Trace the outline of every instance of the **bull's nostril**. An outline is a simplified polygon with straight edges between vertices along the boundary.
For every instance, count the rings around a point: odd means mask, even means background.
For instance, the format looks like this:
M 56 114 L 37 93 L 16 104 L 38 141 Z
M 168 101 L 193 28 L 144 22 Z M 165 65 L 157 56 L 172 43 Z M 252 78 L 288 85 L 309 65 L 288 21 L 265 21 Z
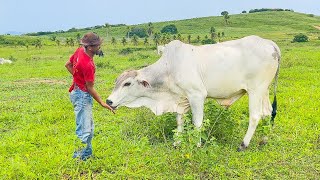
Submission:
M 112 105 L 113 102 L 112 101 L 107 99 L 106 102 L 108 105 Z

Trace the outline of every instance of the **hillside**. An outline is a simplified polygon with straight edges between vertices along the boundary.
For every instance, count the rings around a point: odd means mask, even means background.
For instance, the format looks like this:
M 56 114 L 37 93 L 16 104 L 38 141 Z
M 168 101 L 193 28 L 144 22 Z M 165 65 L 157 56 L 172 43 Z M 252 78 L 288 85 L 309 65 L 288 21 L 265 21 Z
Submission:
M 221 38 L 220 41 L 224 41 L 232 39 L 236 39 L 248 35 L 258 35 L 263 37 L 281 41 L 286 40 L 291 41 L 294 35 L 301 33 L 308 35 L 310 39 L 318 39 L 320 32 L 319 28 L 320 24 L 320 16 L 311 16 L 311 15 L 287 11 L 276 12 L 265 12 L 230 15 L 230 24 L 226 25 L 222 16 L 203 17 L 190 19 L 162 22 L 153 22 L 152 24 L 154 33 L 159 33 L 163 27 L 170 24 L 174 24 L 177 28 L 179 33 L 182 37 L 186 41 L 188 35 L 191 35 L 191 40 L 195 40 L 199 35 L 202 40 L 206 36 L 210 37 L 210 28 L 213 27 L 216 29 L 216 33 L 224 33 L 225 37 Z M 59 41 L 63 44 L 65 44 L 67 38 L 77 39 L 77 36 L 81 36 L 88 31 L 94 31 L 104 38 L 105 42 L 110 43 L 112 36 L 119 42 L 124 37 L 126 37 L 128 30 L 134 27 L 148 29 L 148 23 L 133 25 L 128 26 L 124 25 L 112 27 L 109 27 L 108 32 L 108 38 L 107 35 L 107 28 L 98 24 L 95 28 L 88 28 L 78 29 L 74 32 L 53 33 L 49 35 L 35 36 L 0 36 L 0 44 L 14 44 L 24 46 L 27 44 L 35 45 L 34 41 L 37 39 L 41 39 L 43 45 L 57 44 L 48 39 L 53 36 L 56 36 Z M 15 41 L 14 43 L 5 43 L 4 39 L 10 42 Z M 153 40 L 149 40 L 150 44 Z
M 222 16 L 217 16 L 197 18 L 183 20 L 162 22 L 153 22 L 154 30 L 155 32 L 159 32 L 165 25 L 174 24 L 177 26 L 179 32 L 182 36 L 186 36 L 190 34 L 194 38 L 199 35 L 202 36 L 209 34 L 210 28 L 214 27 L 217 32 L 225 32 L 226 36 L 230 38 L 254 34 L 256 35 L 290 37 L 294 34 L 301 33 L 307 33 L 310 35 L 320 32 L 312 26 L 316 25 L 320 26 L 320 16 L 311 17 L 306 14 L 291 12 L 261 12 L 259 13 L 252 13 L 231 15 L 230 24 L 226 26 Z M 108 41 L 113 37 L 120 39 L 119 38 L 125 37 L 127 30 L 127 26 L 123 26 L 119 27 L 110 27 Z M 81 30 L 78 32 L 58 34 L 56 36 L 67 37 L 75 37 L 77 33 L 83 34 L 89 30 Z M 106 28 L 102 28 L 93 30 L 103 36 L 106 36 Z M 146 28 L 148 27 L 148 23 L 135 25 L 133 26 Z

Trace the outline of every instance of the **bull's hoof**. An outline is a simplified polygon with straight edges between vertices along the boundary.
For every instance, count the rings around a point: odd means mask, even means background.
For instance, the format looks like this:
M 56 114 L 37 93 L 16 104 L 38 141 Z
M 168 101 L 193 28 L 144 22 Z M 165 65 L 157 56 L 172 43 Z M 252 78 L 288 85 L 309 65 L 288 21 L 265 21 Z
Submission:
M 237 150 L 239 152 L 243 151 L 248 147 L 242 142 L 240 146 Z

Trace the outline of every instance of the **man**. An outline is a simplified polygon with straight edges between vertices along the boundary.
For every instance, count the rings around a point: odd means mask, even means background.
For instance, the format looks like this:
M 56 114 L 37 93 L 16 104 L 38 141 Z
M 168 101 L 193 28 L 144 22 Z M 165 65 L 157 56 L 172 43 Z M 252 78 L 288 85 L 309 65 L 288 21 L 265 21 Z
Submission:
M 81 47 L 76 50 L 74 54 L 70 58 L 70 60 L 66 62 L 65 66 L 69 72 L 73 75 L 73 82 L 69 90 L 70 94 L 70 99 L 73 105 L 75 114 L 76 124 L 76 135 L 81 141 L 83 147 L 79 147 L 79 149 L 74 152 L 73 159 L 78 157 L 84 161 L 92 155 L 92 142 L 94 126 L 93 120 L 93 116 L 92 112 L 93 102 L 92 98 L 96 100 L 101 106 L 110 110 L 114 113 L 113 109 L 102 100 L 97 92 L 94 87 L 95 75 L 95 65 L 93 59 L 94 55 L 98 55 L 102 53 L 100 49 L 100 45 L 102 44 L 102 39 L 95 33 L 90 32 L 85 34 L 81 40 Z

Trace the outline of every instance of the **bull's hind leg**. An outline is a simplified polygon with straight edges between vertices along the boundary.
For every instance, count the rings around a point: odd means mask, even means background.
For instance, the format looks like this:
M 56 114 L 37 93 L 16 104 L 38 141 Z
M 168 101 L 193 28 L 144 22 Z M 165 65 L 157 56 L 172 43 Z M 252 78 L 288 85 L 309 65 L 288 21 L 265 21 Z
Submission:
M 272 110 L 272 108 L 269 97 L 269 90 L 266 90 L 264 97 L 263 95 L 262 104 L 262 119 L 267 118 L 265 117 L 271 116 Z M 259 141 L 259 145 L 263 145 L 267 144 L 268 138 L 266 135 L 267 134 L 264 134 L 260 142 Z
M 261 117 L 262 113 L 262 100 L 264 96 L 264 93 L 262 93 L 255 91 L 257 92 L 248 92 L 249 98 L 249 124 L 248 129 L 244 138 L 243 141 L 238 149 L 238 151 L 241 151 L 247 148 L 254 133 Z
M 265 95 L 263 97 L 262 104 L 263 102 L 262 107 L 262 118 L 264 118 L 271 115 L 272 109 L 272 108 L 269 97 L 269 91 L 268 89 L 265 93 Z

